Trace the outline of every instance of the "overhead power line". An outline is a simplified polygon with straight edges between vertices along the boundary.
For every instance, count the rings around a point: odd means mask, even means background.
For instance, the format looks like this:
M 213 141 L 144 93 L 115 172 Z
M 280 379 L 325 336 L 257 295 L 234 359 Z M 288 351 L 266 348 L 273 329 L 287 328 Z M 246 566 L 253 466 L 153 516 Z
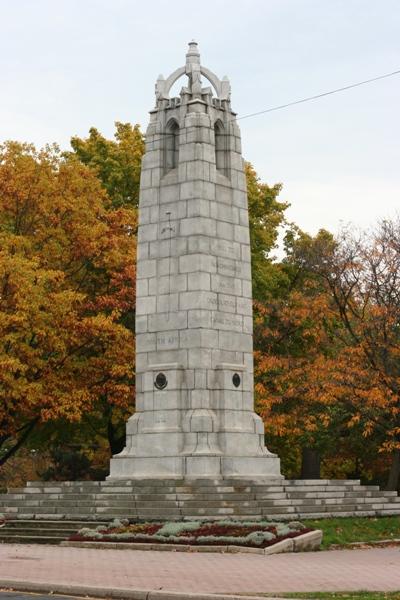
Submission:
M 366 80 L 344 86 L 336 89 L 321 93 L 301 99 L 297 100 L 284 104 L 262 110 L 239 117 L 237 120 L 241 120 L 253 117 L 286 108 L 303 103 L 348 90 L 357 87 L 400 74 L 400 70 L 395 71 Z
M 400 69 L 392 72 L 388 73 L 372 78 L 351 84 L 325 92 L 317 94 L 293 101 L 244 115 L 232 120 L 242 120 L 268 113 L 280 110 L 311 101 L 324 97 L 345 91 L 384 79 L 398 75 L 400 75 Z M 175 135 L 170 133 L 162 133 L 161 136 L 170 136 Z M 161 141 L 165 137 L 161 137 L 157 139 L 151 141 L 156 142 Z M 225 136 L 229 134 L 221 134 Z

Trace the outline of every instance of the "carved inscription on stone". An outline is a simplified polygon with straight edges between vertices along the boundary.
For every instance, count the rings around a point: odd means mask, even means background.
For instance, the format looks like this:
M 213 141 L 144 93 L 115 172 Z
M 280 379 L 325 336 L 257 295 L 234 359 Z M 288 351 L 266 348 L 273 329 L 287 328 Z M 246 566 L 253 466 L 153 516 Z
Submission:
M 233 277 L 220 275 L 212 275 L 211 280 L 211 285 L 212 291 L 217 292 L 228 295 L 241 295 L 241 280 Z
M 164 334 L 157 334 L 157 349 L 161 350 L 174 349 L 179 347 L 179 336 L 174 333 L 168 333 Z
M 235 312 L 236 308 L 236 300 L 234 296 L 227 296 L 220 294 L 219 293 L 218 300 L 218 309 L 222 311 L 229 312 Z
M 218 272 L 222 274 L 223 275 L 231 276 L 235 276 L 236 272 L 236 268 L 235 261 L 231 259 L 218 257 L 217 260 L 217 266 Z
M 238 315 L 231 314 L 218 311 L 213 311 L 212 316 L 212 326 L 217 329 L 238 331 L 242 331 L 242 316 Z

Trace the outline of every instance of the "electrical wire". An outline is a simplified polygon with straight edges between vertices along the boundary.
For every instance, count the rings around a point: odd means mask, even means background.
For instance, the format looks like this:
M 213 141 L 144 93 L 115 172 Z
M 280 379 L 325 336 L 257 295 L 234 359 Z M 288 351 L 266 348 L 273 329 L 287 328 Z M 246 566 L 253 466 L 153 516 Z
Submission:
M 316 100 L 320 98 L 345 91 L 371 83 L 387 78 L 395 76 L 400 74 L 400 69 L 392 72 L 388 73 L 372 78 L 351 84 L 325 92 L 310 96 L 283 104 L 261 110 L 256 112 L 250 113 L 234 119 L 232 121 L 236 120 L 237 121 L 246 119 L 284 109 L 293 106 Z M 155 143 L 164 139 L 164 137 L 159 138 L 151 141 L 151 143 Z M 176 135 L 172 133 L 161 133 L 162 136 L 171 136 Z M 228 134 L 219 134 L 222 135 L 230 135 Z
M 400 69 L 392 72 L 359 82 L 345 86 L 326 92 L 321 93 L 301 99 L 284 104 L 245 115 L 235 120 L 241 120 L 254 117 L 263 114 L 279 110 L 303 103 L 321 98 L 330 95 L 341 92 L 373 82 L 400 74 Z

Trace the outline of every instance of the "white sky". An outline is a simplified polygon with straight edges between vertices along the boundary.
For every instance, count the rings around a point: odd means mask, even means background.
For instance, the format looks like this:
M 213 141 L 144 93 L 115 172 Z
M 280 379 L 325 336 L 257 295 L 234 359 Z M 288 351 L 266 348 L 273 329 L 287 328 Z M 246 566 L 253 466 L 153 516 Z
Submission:
M 146 129 L 149 111 L 154 105 L 154 83 L 159 73 L 167 74 L 184 63 L 187 44 L 192 38 L 198 40 L 203 63 L 221 77 L 226 74 L 231 80 L 233 109 L 243 115 L 400 69 L 400 0 L 204 0 L 200 2 L 175 0 L 0 0 L 0 140 L 13 139 L 35 142 L 38 146 L 55 141 L 66 149 L 71 135 L 85 136 L 92 125 L 110 138 L 113 134 L 115 120 L 137 122 Z M 336 231 L 341 221 L 367 227 L 380 217 L 390 217 L 400 210 L 400 121 L 399 117 L 400 75 L 289 109 L 240 121 L 245 158 L 251 161 L 262 179 L 270 184 L 281 182 L 285 185 L 281 197 L 292 204 L 287 216 L 305 230 L 314 233 L 321 227 Z

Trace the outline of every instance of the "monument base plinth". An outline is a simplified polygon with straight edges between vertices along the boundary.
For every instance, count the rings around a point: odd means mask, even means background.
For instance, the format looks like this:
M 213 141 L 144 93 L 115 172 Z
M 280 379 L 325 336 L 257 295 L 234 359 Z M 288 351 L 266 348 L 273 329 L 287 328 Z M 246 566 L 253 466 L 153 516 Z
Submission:
M 115 518 L 124 518 L 132 521 L 217 519 L 270 520 L 276 521 L 351 516 L 377 516 L 400 515 L 400 499 L 395 492 L 381 491 L 375 486 L 361 486 L 359 480 L 285 480 L 281 477 L 263 476 L 245 478 L 241 476 L 205 478 L 149 477 L 125 479 L 121 477 L 105 481 L 41 482 L 29 482 L 26 487 L 7 494 L 0 494 L 0 511 L 9 518 L 29 521 L 28 527 L 32 527 L 32 519 L 54 521 L 68 521 L 110 521 Z
M 232 478 L 257 479 L 263 478 L 283 479 L 280 473 L 280 460 L 276 455 L 270 454 L 255 456 L 245 456 L 198 455 L 180 456 L 144 457 L 120 453 L 112 458 L 110 464 L 110 474 L 108 480 L 126 479 L 181 478 L 201 479 L 206 478 Z

